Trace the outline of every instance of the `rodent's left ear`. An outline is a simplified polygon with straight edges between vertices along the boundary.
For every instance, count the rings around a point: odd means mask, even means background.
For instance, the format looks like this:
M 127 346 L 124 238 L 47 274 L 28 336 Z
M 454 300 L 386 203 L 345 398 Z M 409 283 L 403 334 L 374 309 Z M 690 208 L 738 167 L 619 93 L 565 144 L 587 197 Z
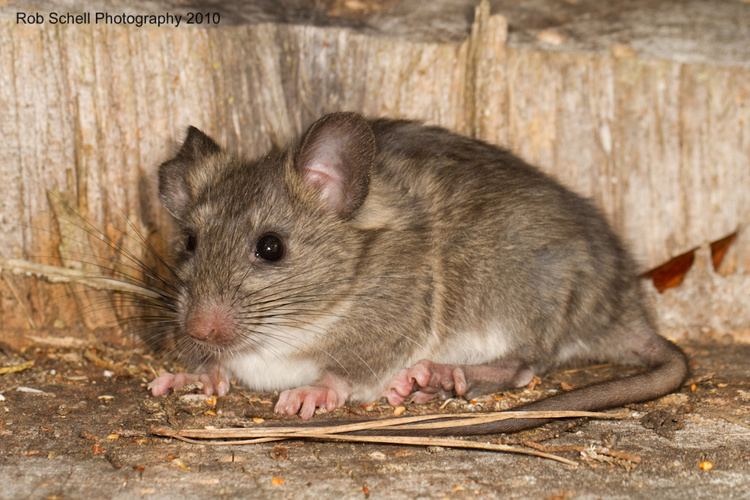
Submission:
M 339 112 L 323 116 L 310 127 L 302 140 L 296 159 L 296 166 L 306 185 L 316 190 L 321 200 L 331 209 L 341 216 L 347 218 L 362 205 L 368 193 L 370 174 L 376 151 L 375 138 L 372 130 L 366 119 L 358 114 L 350 112 Z
M 166 209 L 177 219 L 181 219 L 186 207 L 190 205 L 195 191 L 200 188 L 199 184 L 207 179 L 207 173 L 200 174 L 202 164 L 206 163 L 206 159 L 220 152 L 221 148 L 207 135 L 191 125 L 187 131 L 187 135 L 176 156 L 159 166 L 159 196 Z

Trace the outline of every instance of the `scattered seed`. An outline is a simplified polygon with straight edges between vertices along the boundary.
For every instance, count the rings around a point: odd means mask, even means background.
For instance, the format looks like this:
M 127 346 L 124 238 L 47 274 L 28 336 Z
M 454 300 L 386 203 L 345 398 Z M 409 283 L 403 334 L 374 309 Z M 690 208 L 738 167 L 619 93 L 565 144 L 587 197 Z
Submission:
M 172 463 L 180 469 L 184 471 L 189 471 L 190 467 L 183 461 L 179 458 L 175 458 L 171 460 Z
M 202 403 L 208 399 L 208 396 L 201 394 L 184 394 L 179 397 L 179 400 L 182 402 L 193 405 L 198 405 Z
M 699 467 L 701 471 L 707 472 L 713 469 L 714 466 L 712 462 L 707 460 L 704 460 L 699 463 Z
M 270 453 L 271 458 L 275 460 L 288 460 L 289 456 L 288 455 L 288 447 L 281 445 L 275 445 L 272 449 Z
M 383 453 L 379 451 L 374 451 L 370 453 L 369 452 L 369 457 L 374 460 L 382 461 L 386 460 L 386 455 Z
M 285 481 L 282 477 L 274 476 L 273 476 L 271 481 L 273 486 L 282 486 L 285 482 Z
M 120 437 L 120 435 L 116 433 L 111 433 L 105 438 L 109 441 L 115 441 L 119 439 Z
M 398 407 L 394 408 L 393 415 L 395 416 L 399 416 L 403 415 L 406 411 L 406 407 L 404 406 L 396 406 Z
M 252 419 L 253 423 L 257 424 L 261 424 L 265 422 L 265 419 L 264 419 L 260 417 L 253 417 Z
M 561 382 L 560 384 L 560 388 L 564 391 L 570 391 L 574 389 L 574 387 L 572 384 L 565 382 Z
M 107 394 L 98 396 L 98 399 L 104 401 L 110 401 L 114 399 L 114 396 L 112 395 L 105 395 Z

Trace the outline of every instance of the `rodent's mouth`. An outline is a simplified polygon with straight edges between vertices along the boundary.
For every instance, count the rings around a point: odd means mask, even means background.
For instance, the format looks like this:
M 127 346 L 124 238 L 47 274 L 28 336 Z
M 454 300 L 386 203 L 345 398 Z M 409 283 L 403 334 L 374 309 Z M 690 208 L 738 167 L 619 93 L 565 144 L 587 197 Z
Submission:
M 207 340 L 199 339 L 186 334 L 185 335 L 189 341 L 188 351 L 194 351 L 202 355 L 207 355 L 216 358 L 227 357 L 236 349 L 235 342 L 230 339 L 223 340 Z

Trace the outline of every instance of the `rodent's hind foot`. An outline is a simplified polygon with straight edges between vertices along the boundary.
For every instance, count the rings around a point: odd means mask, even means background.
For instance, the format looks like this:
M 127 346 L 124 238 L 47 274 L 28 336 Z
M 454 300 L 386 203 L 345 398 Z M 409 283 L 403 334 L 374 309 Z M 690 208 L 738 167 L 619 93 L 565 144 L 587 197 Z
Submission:
M 463 397 L 468 387 L 465 374 L 462 366 L 456 365 L 439 364 L 425 359 L 420 361 L 411 367 L 403 369 L 391 380 L 383 394 L 389 404 L 395 406 L 407 401 L 421 404 L 429 401 L 439 396 L 446 397 L 452 394 Z
M 344 380 L 330 374 L 323 377 L 313 385 L 304 386 L 283 391 L 280 395 L 274 411 L 283 415 L 298 415 L 305 420 L 310 419 L 318 408 L 325 408 L 328 412 L 344 405 L 351 394 L 351 386 Z
M 424 358 L 409 368 L 399 371 L 386 387 L 383 395 L 391 405 L 396 406 L 406 401 L 421 404 L 438 397 L 445 398 L 455 396 L 470 398 L 504 389 L 525 386 L 533 377 L 533 371 L 521 361 L 500 359 L 483 365 L 456 365 L 435 363 Z
M 174 374 L 167 372 L 160 375 L 149 383 L 147 386 L 153 396 L 162 396 L 181 389 L 185 386 L 191 384 L 200 384 L 202 388 L 203 393 L 208 396 L 212 395 L 223 396 L 227 394 L 230 387 L 230 383 L 228 375 L 222 369 L 217 367 L 205 373 L 178 373 Z

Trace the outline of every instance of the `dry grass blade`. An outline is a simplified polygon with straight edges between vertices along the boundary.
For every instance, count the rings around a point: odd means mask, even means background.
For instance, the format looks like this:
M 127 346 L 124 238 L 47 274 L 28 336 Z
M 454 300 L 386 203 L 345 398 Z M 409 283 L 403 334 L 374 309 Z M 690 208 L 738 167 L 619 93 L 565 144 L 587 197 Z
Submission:
M 94 274 L 74 269 L 36 263 L 20 259 L 7 259 L 0 257 L 0 272 L 5 271 L 17 275 L 32 275 L 52 283 L 72 283 L 81 284 L 99 290 L 108 290 L 132 293 L 146 297 L 160 299 L 159 294 L 137 285 L 101 275 Z
M 9 366 L 4 366 L 0 367 L 0 375 L 4 375 L 7 374 L 20 372 L 28 369 L 34 366 L 34 361 L 30 360 L 23 363 L 18 364 Z
M 388 444 L 415 446 L 438 446 L 452 448 L 470 449 L 521 454 L 545 458 L 575 467 L 579 465 L 574 461 L 552 454 L 530 449 L 500 444 L 471 441 L 449 438 L 411 437 L 407 436 L 360 436 L 306 432 L 287 433 L 277 438 L 265 438 L 242 440 L 207 440 L 190 438 L 182 435 L 180 431 L 173 431 L 163 428 L 158 428 L 151 431 L 155 434 L 171 437 L 187 442 L 196 444 L 221 445 L 238 445 L 253 444 L 288 439 L 312 439 L 326 441 L 354 442 Z
M 371 435 L 367 436 L 347 434 L 358 431 L 384 429 L 414 430 L 419 429 L 442 429 L 482 424 L 495 421 L 517 418 L 529 418 L 546 419 L 584 417 L 611 419 L 627 418 L 630 414 L 626 411 L 611 413 L 580 411 L 504 411 L 506 412 L 479 413 L 436 414 L 375 420 L 317 427 L 299 426 L 250 428 L 190 429 L 177 430 L 161 427 L 152 429 L 152 434 L 175 438 L 190 443 L 217 445 L 237 445 L 254 444 L 294 438 L 330 441 L 394 444 L 414 446 L 437 446 L 525 454 L 553 460 L 570 465 L 577 465 L 572 461 L 543 451 L 506 445 L 449 438 L 439 438 L 416 436 L 389 436 Z
M 394 430 L 441 429 L 463 427 L 473 425 L 477 425 L 511 419 L 523 418 L 538 419 L 581 418 L 588 417 L 600 419 L 623 419 L 629 417 L 629 412 L 606 413 L 598 412 L 572 411 L 506 411 L 481 414 L 471 414 L 462 418 L 458 418 L 445 422 L 435 422 L 407 425 L 397 425 L 387 427 Z M 457 413 L 454 417 L 458 417 Z
M 494 421 L 518 418 L 531 419 L 545 419 L 587 417 L 603 419 L 618 419 L 627 418 L 628 412 L 607 413 L 601 412 L 575 411 L 504 411 L 485 413 L 451 413 L 380 419 L 353 423 L 317 427 L 299 426 L 249 428 L 187 429 L 179 431 L 180 436 L 199 439 L 231 439 L 273 437 L 300 433 L 326 435 L 345 433 L 386 428 L 402 430 L 417 429 L 440 429 L 475 425 Z M 444 420 L 425 424 L 418 423 L 433 420 Z

